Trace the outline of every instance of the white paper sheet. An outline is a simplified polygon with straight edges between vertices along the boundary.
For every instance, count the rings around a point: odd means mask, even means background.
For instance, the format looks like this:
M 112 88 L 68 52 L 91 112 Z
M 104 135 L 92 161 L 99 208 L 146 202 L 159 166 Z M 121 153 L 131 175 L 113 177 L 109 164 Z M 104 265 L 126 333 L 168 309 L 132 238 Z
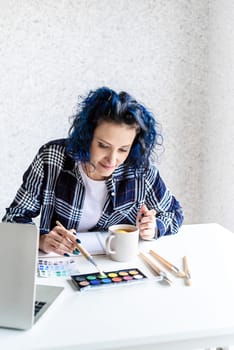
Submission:
M 105 239 L 107 235 L 107 232 L 102 232 L 97 231 L 93 232 L 80 232 L 76 235 L 81 241 L 81 245 L 92 255 L 96 255 L 105 254 Z M 51 253 L 47 254 L 42 252 L 43 251 L 39 251 L 38 257 L 47 257 L 47 258 L 51 257 L 55 257 L 59 256 L 59 255 L 55 253 Z M 76 255 L 70 254 L 72 255 L 70 256 L 78 256 Z

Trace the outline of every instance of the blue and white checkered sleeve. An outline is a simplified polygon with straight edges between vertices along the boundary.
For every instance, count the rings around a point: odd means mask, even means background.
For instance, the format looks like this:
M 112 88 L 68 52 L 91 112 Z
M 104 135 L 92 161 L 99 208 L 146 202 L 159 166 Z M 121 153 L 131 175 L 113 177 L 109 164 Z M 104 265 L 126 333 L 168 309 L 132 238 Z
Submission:
M 158 171 L 157 174 L 152 185 L 149 190 L 146 199 L 146 204 L 150 208 L 154 208 L 156 211 L 156 232 L 155 239 L 165 235 L 176 234 L 182 224 L 183 220 L 183 212 L 182 208 L 180 204 L 175 197 L 170 191 L 165 184 Z
M 6 213 L 2 220 L 9 222 L 32 223 L 32 218 L 38 216 L 40 212 L 41 198 L 41 190 L 43 179 L 44 172 L 43 167 L 43 161 L 42 156 L 40 150 L 31 164 L 26 171 L 23 176 L 23 181 L 13 201 L 10 206 L 6 209 Z

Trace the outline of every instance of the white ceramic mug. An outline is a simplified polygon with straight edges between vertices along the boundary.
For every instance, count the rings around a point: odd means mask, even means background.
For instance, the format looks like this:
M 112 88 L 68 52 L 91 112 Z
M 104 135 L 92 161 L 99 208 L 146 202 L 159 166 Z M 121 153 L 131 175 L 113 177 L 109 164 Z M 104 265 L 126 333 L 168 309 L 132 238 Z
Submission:
M 109 234 L 106 239 L 106 252 L 112 260 L 123 262 L 128 261 L 135 259 L 138 253 L 139 231 L 137 227 L 133 225 L 123 224 L 119 224 L 117 225 L 110 226 L 108 230 Z

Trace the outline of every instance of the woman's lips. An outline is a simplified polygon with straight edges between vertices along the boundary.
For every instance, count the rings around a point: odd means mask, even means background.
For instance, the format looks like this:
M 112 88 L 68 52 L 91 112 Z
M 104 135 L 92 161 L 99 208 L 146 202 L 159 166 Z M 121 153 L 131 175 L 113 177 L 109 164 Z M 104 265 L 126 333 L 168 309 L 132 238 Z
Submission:
M 103 168 L 107 170 L 111 170 L 115 169 L 115 166 L 106 165 L 101 163 L 100 164 Z

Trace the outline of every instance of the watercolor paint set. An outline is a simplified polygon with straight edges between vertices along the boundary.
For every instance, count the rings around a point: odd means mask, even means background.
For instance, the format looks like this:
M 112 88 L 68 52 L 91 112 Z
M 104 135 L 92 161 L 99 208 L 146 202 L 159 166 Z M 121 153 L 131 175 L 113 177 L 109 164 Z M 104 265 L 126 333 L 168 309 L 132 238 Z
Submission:
M 102 287 L 107 287 L 121 285 L 128 285 L 134 283 L 141 282 L 147 279 L 147 276 L 141 272 L 138 268 L 132 268 L 130 269 L 125 269 L 114 271 L 105 272 L 104 271 L 105 275 L 101 275 L 100 273 L 94 273 L 74 275 L 71 276 L 73 282 L 79 291 L 85 291 L 91 289 L 98 289 Z

